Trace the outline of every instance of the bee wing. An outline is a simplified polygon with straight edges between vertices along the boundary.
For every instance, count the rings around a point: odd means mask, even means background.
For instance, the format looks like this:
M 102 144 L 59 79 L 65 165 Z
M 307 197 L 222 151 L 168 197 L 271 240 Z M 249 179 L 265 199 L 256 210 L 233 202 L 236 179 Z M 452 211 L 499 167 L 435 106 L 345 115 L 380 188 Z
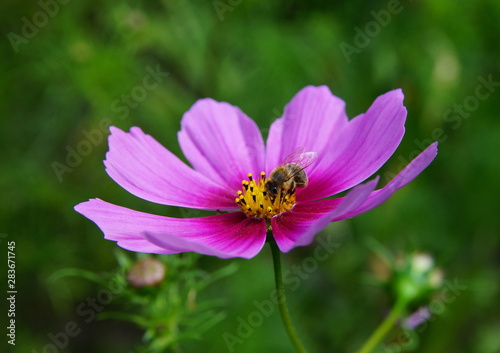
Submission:
M 299 161 L 301 156 L 304 152 L 305 148 L 304 146 L 299 146 L 290 152 L 280 164 L 280 165 L 284 166 L 288 164 L 295 163 L 295 164 Z
M 288 164 L 295 164 L 299 165 L 303 169 L 310 165 L 316 160 L 318 156 L 316 152 L 304 152 L 305 148 L 303 146 L 299 146 L 292 151 L 279 165 L 285 166 Z
M 305 152 L 300 154 L 299 159 L 295 163 L 304 169 L 310 165 L 315 162 L 318 157 L 318 156 L 316 152 Z

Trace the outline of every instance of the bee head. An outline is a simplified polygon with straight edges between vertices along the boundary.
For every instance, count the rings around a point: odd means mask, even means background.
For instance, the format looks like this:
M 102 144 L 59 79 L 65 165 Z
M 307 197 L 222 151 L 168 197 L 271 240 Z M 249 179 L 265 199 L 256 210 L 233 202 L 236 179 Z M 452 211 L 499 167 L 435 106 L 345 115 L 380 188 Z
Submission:
M 267 190 L 270 195 L 270 196 L 274 197 L 278 194 L 278 190 L 277 186 L 272 183 L 271 181 L 267 181 L 265 185 L 265 189 Z

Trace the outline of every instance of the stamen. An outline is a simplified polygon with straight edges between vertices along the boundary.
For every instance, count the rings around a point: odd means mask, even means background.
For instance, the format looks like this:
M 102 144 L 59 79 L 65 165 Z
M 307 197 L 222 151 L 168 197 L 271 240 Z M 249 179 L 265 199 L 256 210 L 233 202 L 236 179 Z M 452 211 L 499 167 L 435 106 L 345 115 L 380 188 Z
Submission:
M 265 172 L 261 172 L 257 180 L 253 178 L 252 174 L 248 173 L 248 180 L 242 180 L 242 189 L 237 191 L 238 196 L 235 201 L 239 205 L 241 210 L 249 217 L 256 217 L 269 219 L 276 215 L 290 210 L 296 202 L 294 189 L 283 190 L 283 188 L 278 188 L 278 193 L 272 197 L 267 191 L 265 187 L 267 180 Z

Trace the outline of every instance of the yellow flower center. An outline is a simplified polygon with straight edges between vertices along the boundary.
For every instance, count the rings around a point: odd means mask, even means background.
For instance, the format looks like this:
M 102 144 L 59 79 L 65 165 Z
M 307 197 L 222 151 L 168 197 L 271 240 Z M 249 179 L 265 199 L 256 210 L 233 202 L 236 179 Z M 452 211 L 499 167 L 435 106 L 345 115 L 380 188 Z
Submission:
M 238 196 L 235 201 L 239 205 L 241 210 L 249 217 L 256 217 L 270 219 L 276 215 L 290 210 L 296 202 L 295 191 L 294 189 L 286 193 L 282 193 L 282 189 L 278 187 L 278 193 L 272 198 L 265 187 L 267 180 L 265 172 L 261 172 L 260 177 L 258 181 L 254 180 L 252 174 L 248 174 L 248 180 L 242 180 L 242 190 L 238 190 Z

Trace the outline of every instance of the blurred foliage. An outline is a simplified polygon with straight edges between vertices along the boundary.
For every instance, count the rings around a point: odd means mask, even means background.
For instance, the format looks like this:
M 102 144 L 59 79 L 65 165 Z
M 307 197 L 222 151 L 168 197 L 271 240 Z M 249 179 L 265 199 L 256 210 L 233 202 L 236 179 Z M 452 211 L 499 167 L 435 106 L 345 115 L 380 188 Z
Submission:
M 179 156 L 176 134 L 182 114 L 198 99 L 207 96 L 236 105 L 257 121 L 265 136 L 269 125 L 298 90 L 308 84 L 329 86 L 333 93 L 345 100 L 350 118 L 366 110 L 377 96 L 393 88 L 402 87 L 408 112 L 406 135 L 398 151 L 379 174 L 391 175 L 434 138 L 441 140 L 438 157 L 422 175 L 380 207 L 358 218 L 331 225 L 317 237 L 333 236 L 342 246 L 287 294 L 293 319 L 311 351 L 353 352 L 373 330 L 389 308 L 388 293 L 365 280 L 371 253 L 366 239 L 373 238 L 394 252 L 431 254 L 447 278 L 468 287 L 418 334 L 419 352 L 464 352 L 495 353 L 500 349 L 498 304 L 500 275 L 498 265 L 500 220 L 498 216 L 500 128 L 498 116 L 499 85 L 476 91 L 482 80 L 500 82 L 498 34 L 500 30 L 500 2 L 495 0 L 465 1 L 400 1 L 398 11 L 377 28 L 372 22 L 395 1 L 360 2 L 221 0 L 227 11 L 216 10 L 213 1 L 68 1 L 64 4 L 49 0 L 26 2 L 4 0 L 1 5 L 0 86 L 4 94 L 0 97 L 2 170 L 0 181 L 4 201 L 1 206 L 2 254 L 6 240 L 17 241 L 17 340 L 12 352 L 40 352 L 50 341 L 48 334 L 60 332 L 70 320 L 82 324 L 82 333 L 68 342 L 65 352 L 127 352 L 140 343 L 142 332 L 135 326 L 109 320 L 83 325 L 76 312 L 77 306 L 100 290 L 87 281 L 72 278 L 70 287 L 46 281 L 59 268 L 82 268 L 95 272 L 112 271 L 117 265 L 112 252 L 117 244 L 104 240 L 98 228 L 71 208 L 92 196 L 139 210 L 178 217 L 195 217 L 201 214 L 150 203 L 127 194 L 106 175 L 102 162 L 107 148 L 107 124 L 126 129 L 137 125 Z M 206 298 L 226 298 L 228 316 L 197 341 L 187 342 L 185 352 L 228 351 L 222 334 L 226 332 L 235 335 L 240 321 L 256 310 L 255 303 L 268 299 L 274 283 L 270 255 L 266 248 L 253 260 L 228 260 L 240 264 L 238 273 L 218 282 L 216 288 L 207 287 Z M 240 352 L 291 350 L 276 311 L 233 348 Z M 313 255 L 315 244 L 286 253 L 284 267 L 294 265 Z M 203 256 L 199 263 L 209 271 L 225 267 L 228 261 Z M 144 79 L 153 70 L 164 72 L 153 89 L 145 89 Z M 341 48 L 347 44 L 359 50 L 347 57 Z M 57 174 L 54 165 L 69 168 Z M 70 151 L 81 151 L 80 159 Z M 363 48 L 354 46 L 361 40 Z
M 161 353 L 167 351 L 179 352 L 181 341 L 189 339 L 200 339 L 204 332 L 221 321 L 226 316 L 219 309 L 224 300 L 217 299 L 208 301 L 199 299 L 201 291 L 218 280 L 235 273 L 237 265 L 233 263 L 213 273 L 196 268 L 199 254 L 191 253 L 175 255 L 155 255 L 135 253 L 131 256 L 120 250 L 116 251 L 119 269 L 113 272 L 98 275 L 86 270 L 67 268 L 56 271 L 50 278 L 50 283 L 56 287 L 61 279 L 72 276 L 93 281 L 100 289 L 96 296 L 78 305 L 76 312 L 86 324 L 90 324 L 96 319 L 116 319 L 131 322 L 144 331 L 142 343 L 133 349 L 138 353 Z M 106 306 L 112 304 L 111 308 Z

